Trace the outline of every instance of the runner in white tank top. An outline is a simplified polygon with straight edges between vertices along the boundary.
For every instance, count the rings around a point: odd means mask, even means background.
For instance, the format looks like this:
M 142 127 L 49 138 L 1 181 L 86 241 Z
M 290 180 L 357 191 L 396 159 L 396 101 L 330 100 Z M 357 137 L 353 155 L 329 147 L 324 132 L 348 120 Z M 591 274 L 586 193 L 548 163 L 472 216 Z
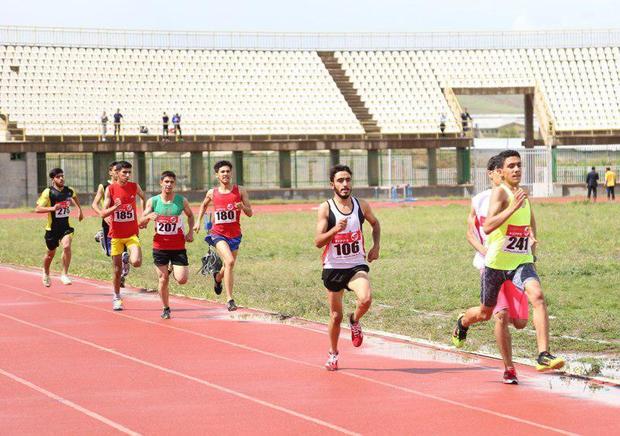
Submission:
M 323 263 L 322 279 L 328 291 L 328 299 L 330 306 L 330 320 L 328 326 L 331 345 L 325 368 L 331 371 L 338 369 L 338 341 L 343 313 L 343 295 L 345 289 L 353 291 L 357 298 L 356 310 L 348 316 L 354 346 L 359 347 L 364 339 L 359 320 L 369 309 L 371 302 L 371 289 L 368 275 L 369 269 L 367 262 L 371 262 L 379 257 L 380 233 L 380 225 L 367 202 L 351 197 L 352 185 L 352 174 L 350 168 L 344 165 L 336 165 L 330 171 L 330 183 L 334 193 L 333 198 L 319 205 L 315 242 L 316 248 L 324 248 L 322 259 Z M 372 227 L 373 246 L 366 254 L 361 224 L 366 220 Z

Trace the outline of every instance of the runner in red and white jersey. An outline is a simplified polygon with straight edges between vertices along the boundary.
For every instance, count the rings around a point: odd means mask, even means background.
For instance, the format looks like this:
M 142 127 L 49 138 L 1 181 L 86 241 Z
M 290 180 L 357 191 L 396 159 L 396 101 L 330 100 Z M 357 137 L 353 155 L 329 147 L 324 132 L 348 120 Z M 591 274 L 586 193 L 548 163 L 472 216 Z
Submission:
M 186 198 L 174 192 L 176 184 L 176 174 L 171 171 L 164 171 L 160 178 L 161 193 L 149 199 L 146 204 L 140 223 L 146 226 L 151 219 L 155 222 L 155 232 L 153 240 L 153 258 L 158 278 L 158 289 L 163 305 L 162 319 L 170 319 L 169 294 L 169 280 L 171 272 L 174 279 L 181 285 L 187 282 L 189 274 L 189 266 L 185 243 L 193 241 L 194 215 Z M 186 233 L 184 228 L 183 213 L 187 216 L 189 231 Z
M 214 168 L 219 184 L 207 192 L 199 210 L 198 218 L 194 227 L 196 234 L 200 229 L 201 221 L 209 205 L 213 202 L 214 208 L 214 218 L 213 225 L 205 240 L 210 245 L 214 246 L 223 263 L 222 269 L 213 275 L 215 283 L 214 288 L 216 295 L 221 294 L 223 281 L 227 296 L 227 310 L 232 311 L 237 309 L 233 296 L 233 271 L 242 237 L 240 222 L 241 211 L 250 218 L 253 214 L 247 190 L 232 183 L 232 171 L 233 167 L 231 162 L 224 160 L 216 163 Z
M 493 311 L 494 316 L 496 320 L 494 330 L 496 341 L 505 366 L 503 381 L 508 384 L 517 384 L 518 380 L 512 357 L 511 336 L 508 325 L 513 324 L 516 329 L 523 329 L 527 324 L 529 315 L 527 296 L 513 285 L 512 281 L 508 280 L 503 284 L 498 296 L 497 303 Z M 468 229 L 466 237 L 468 241 L 476 251 L 473 262 L 474 266 L 483 274 L 485 265 L 485 257 L 487 249 L 485 244 L 487 236 L 483 230 L 483 226 L 488 213 L 492 189 L 488 189 L 481 192 L 472 198 L 472 205 L 468 219 Z M 501 174 L 497 171 L 501 166 L 501 161 L 498 156 L 494 156 L 489 159 L 487 166 L 487 174 L 493 186 L 498 186 L 501 182 Z
M 322 259 L 323 263 L 322 279 L 328 291 L 328 300 L 330 307 L 330 320 L 328 325 L 330 344 L 326 369 L 332 371 L 338 369 L 338 341 L 343 313 L 343 297 L 345 289 L 355 292 L 357 299 L 356 310 L 348 316 L 354 346 L 359 347 L 363 340 L 363 334 L 359 320 L 370 308 L 372 298 L 367 263 L 378 259 L 380 246 L 380 225 L 367 202 L 351 196 L 352 186 L 352 173 L 350 167 L 343 165 L 337 165 L 330 169 L 330 184 L 334 192 L 333 198 L 319 205 L 315 242 L 317 248 L 324 248 Z M 373 246 L 366 255 L 362 227 L 367 220 L 372 227 Z
M 100 213 L 102 218 L 111 217 L 109 234 L 111 238 L 111 254 L 113 261 L 113 283 L 114 289 L 113 310 L 119 310 L 123 309 L 120 293 L 122 266 L 122 256 L 125 249 L 129 254 L 129 263 L 136 268 L 142 264 L 142 256 L 140 244 L 138 237 L 138 229 L 136 197 L 141 197 L 143 206 L 145 201 L 144 193 L 139 185 L 129 181 L 132 170 L 132 164 L 126 161 L 119 161 L 115 167 L 118 176 L 116 182 L 110 184 L 105 192 L 103 209 Z

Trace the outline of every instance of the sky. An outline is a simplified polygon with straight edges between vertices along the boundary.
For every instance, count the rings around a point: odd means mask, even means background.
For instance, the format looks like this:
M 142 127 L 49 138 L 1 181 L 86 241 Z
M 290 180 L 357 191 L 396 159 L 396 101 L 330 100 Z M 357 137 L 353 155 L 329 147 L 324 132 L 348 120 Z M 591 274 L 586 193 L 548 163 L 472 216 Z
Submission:
M 497 31 L 516 30 L 618 28 L 618 6 L 615 0 L 565 1 L 553 0 L 477 0 L 466 1 L 442 0 L 426 1 L 386 0 L 316 0 L 312 1 L 250 0 L 109 0 L 105 2 L 68 0 L 27 0 L 9 1 L 1 8 L 0 25 L 71 27 L 125 29 L 227 31 L 308 32 L 421 32 L 444 31 Z

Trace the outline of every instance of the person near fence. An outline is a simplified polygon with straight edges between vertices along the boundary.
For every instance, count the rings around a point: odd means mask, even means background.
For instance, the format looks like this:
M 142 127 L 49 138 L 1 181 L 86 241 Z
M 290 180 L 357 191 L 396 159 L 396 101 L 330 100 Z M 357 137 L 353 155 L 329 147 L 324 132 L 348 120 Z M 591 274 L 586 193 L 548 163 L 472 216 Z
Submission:
M 69 218 L 72 204 L 79 209 L 78 221 L 83 221 L 83 213 L 75 190 L 65 185 L 64 173 L 61 168 L 54 168 L 50 172 L 51 185 L 42 192 L 36 204 L 35 212 L 48 214 L 44 237 L 47 248 L 43 261 L 44 273 L 42 279 L 43 285 L 48 288 L 51 284 L 50 273 L 50 267 L 57 249 L 61 244 L 63 249 L 62 258 L 62 272 L 59 280 L 65 285 L 70 285 L 73 281 L 67 276 L 71 260 L 71 246 L 74 229 L 70 224 Z
M 616 173 L 607 166 L 605 174 L 605 184 L 607 196 L 608 201 L 612 201 L 615 200 Z
M 461 114 L 462 125 L 463 135 L 466 136 L 468 131 L 469 131 L 469 121 L 473 120 L 469 113 L 468 112 L 467 108 L 464 108 L 463 112 Z
M 113 115 L 114 121 L 114 134 L 117 140 L 118 140 L 119 137 L 121 132 L 121 121 L 123 117 L 124 116 L 120 113 L 120 109 L 117 109 L 116 113 Z
M 169 117 L 166 112 L 164 112 L 162 118 L 163 132 L 163 136 L 164 138 L 168 138 L 169 134 Z
M 447 118 L 445 113 L 442 113 L 440 116 L 440 122 L 439 126 L 441 133 L 442 136 L 445 136 L 445 131 Z
M 177 113 L 172 117 L 172 122 L 174 126 L 175 135 L 180 139 L 182 139 L 182 133 L 180 124 L 181 120 L 181 116 Z
M 481 301 L 479 306 L 472 307 L 458 317 L 452 336 L 452 343 L 457 347 L 461 347 L 466 340 L 469 327 L 477 323 L 490 320 L 497 302 L 500 289 L 506 280 L 511 280 L 515 287 L 527 296 L 533 308 L 533 318 L 539 355 L 536 359 L 536 368 L 539 372 L 562 368 L 565 363 L 564 359 L 552 355 L 549 350 L 549 316 L 539 277 L 534 266 L 535 258 L 534 253 L 537 242 L 536 221 L 526 193 L 520 186 L 522 174 L 522 164 L 520 154 L 514 150 L 507 150 L 500 153 L 502 178 L 503 183 L 493 189 L 489 203 L 489 211 L 482 228 L 488 237 L 484 272 L 481 279 Z
M 599 175 L 596 171 L 595 167 L 592 167 L 590 172 L 586 175 L 587 198 L 591 201 L 596 202 L 597 198 L 597 191 L 599 180 Z
M 107 125 L 109 120 L 107 115 L 105 111 L 104 111 L 101 117 L 102 135 L 102 141 L 106 141 L 107 129 Z
M 175 193 L 176 181 L 176 174 L 171 171 L 164 171 L 160 177 L 161 193 L 148 199 L 141 218 L 141 225 L 146 226 L 151 219 L 155 224 L 152 255 L 158 278 L 158 289 L 163 306 L 162 319 L 170 319 L 171 315 L 169 303 L 169 283 L 171 274 L 179 285 L 187 283 L 189 276 L 189 263 L 186 248 L 186 242 L 193 242 L 194 215 L 186 198 Z M 188 232 L 185 231 L 184 226 L 183 214 L 187 216 Z
M 213 274 L 214 282 L 214 290 L 217 296 L 222 293 L 222 281 L 226 290 L 228 311 L 233 311 L 237 309 L 233 296 L 234 277 L 233 272 L 242 238 L 240 222 L 241 211 L 250 218 L 253 214 L 248 193 L 244 188 L 232 183 L 232 163 L 226 160 L 216 162 L 214 169 L 218 182 L 218 186 L 208 190 L 203 201 L 200 206 L 198 216 L 193 230 L 197 233 L 200 229 L 201 221 L 208 207 L 212 202 L 215 210 L 213 225 L 205 240 L 209 245 L 214 247 L 223 262 L 222 270 Z

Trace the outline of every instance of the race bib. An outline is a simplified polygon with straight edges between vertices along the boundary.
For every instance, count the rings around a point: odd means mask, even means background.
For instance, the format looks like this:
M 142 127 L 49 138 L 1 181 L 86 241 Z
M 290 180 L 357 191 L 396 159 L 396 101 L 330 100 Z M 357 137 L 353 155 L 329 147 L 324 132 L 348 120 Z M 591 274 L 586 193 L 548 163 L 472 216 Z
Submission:
M 131 204 L 121 204 L 114 212 L 114 222 L 130 222 L 135 220 L 135 211 Z
M 70 213 L 70 202 L 71 201 L 67 200 L 66 201 L 62 201 L 55 204 L 59 205 L 59 208 L 55 210 L 55 217 L 58 218 L 65 218 L 69 217 Z
M 529 254 L 529 246 L 530 226 L 522 226 L 508 225 L 507 231 L 503 247 L 503 251 L 507 253 L 520 254 Z
M 158 215 L 155 221 L 155 229 L 157 234 L 162 235 L 176 235 L 178 232 L 179 224 L 182 222 L 178 216 L 166 216 Z
M 236 222 L 237 216 L 238 211 L 234 206 L 233 204 L 229 204 L 227 210 L 216 210 L 214 214 L 214 224 L 221 224 L 232 223 Z
M 339 233 L 334 236 L 331 243 L 333 248 L 332 252 L 335 258 L 342 259 L 353 257 L 358 255 L 362 249 L 362 235 L 360 230 L 355 232 Z

